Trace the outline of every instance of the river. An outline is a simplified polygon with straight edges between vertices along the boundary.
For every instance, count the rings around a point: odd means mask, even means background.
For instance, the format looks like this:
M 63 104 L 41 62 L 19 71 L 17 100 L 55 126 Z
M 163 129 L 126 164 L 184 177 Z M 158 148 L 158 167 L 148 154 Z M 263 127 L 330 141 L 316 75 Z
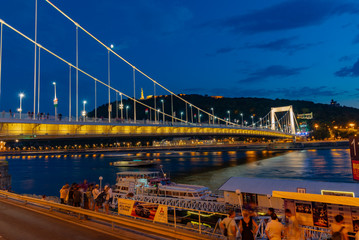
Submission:
M 57 196 L 61 187 L 66 183 L 81 182 L 86 179 L 90 182 L 99 182 L 98 177 L 103 175 L 103 184 L 115 184 L 116 172 L 132 170 L 158 170 L 161 164 L 165 172 L 176 182 L 203 185 L 207 186 L 214 191 L 224 183 L 229 177 L 236 176 L 267 178 L 300 179 L 322 181 L 353 182 L 351 172 L 349 149 L 332 149 L 330 150 L 305 150 L 284 152 L 274 151 L 240 151 L 174 152 L 143 153 L 139 154 L 108 153 L 94 155 L 90 154 L 58 155 L 20 156 L 14 156 L 0 157 L 9 161 L 9 172 L 12 177 L 12 191 L 21 193 Z M 115 167 L 109 164 L 115 161 L 134 158 L 155 159 L 157 166 L 139 168 L 135 169 Z

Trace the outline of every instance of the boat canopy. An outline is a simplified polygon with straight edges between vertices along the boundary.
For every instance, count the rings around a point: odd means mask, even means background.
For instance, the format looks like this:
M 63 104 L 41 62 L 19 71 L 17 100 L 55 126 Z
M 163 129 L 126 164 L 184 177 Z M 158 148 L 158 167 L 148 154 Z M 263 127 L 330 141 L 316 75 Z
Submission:
M 123 175 L 127 176 L 131 175 L 132 176 L 147 175 L 158 175 L 159 173 L 160 172 L 152 171 L 136 171 L 138 172 L 130 171 L 126 171 L 124 172 L 118 172 L 117 175 Z
M 281 198 L 286 199 L 304 201 L 313 202 L 317 202 L 333 204 L 342 205 L 354 206 L 359 207 L 359 200 L 358 198 L 354 198 L 342 196 L 321 195 L 317 194 L 305 194 L 303 193 L 289 192 L 273 191 L 273 197 Z
M 333 182 L 313 181 L 303 180 L 281 179 L 255 178 L 237 177 L 232 177 L 220 187 L 219 190 L 226 191 L 235 192 L 238 188 L 241 192 L 248 193 L 266 195 L 272 195 L 272 191 L 298 192 L 301 190 L 306 193 L 313 194 L 322 194 L 322 191 L 335 191 L 352 192 L 355 197 L 359 195 L 359 184 L 355 183 Z

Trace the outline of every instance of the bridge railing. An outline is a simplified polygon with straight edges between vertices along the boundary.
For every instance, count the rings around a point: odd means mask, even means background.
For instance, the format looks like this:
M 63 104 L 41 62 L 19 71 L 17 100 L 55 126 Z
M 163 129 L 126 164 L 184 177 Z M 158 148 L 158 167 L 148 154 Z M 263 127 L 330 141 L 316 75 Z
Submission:
M 245 129 L 253 129 L 267 131 L 272 131 L 269 125 L 265 125 L 261 127 L 252 126 L 232 125 L 224 124 L 202 123 L 182 122 L 162 121 L 144 120 L 122 119 L 112 118 L 110 123 L 108 118 L 93 118 L 80 116 L 78 121 L 75 120 L 75 117 L 70 118 L 66 116 L 62 116 L 60 115 L 56 117 L 54 115 L 42 114 L 38 114 L 34 117 L 30 112 L 21 114 L 17 112 L 4 112 L 4 111 L 0 113 L 0 121 L 8 120 L 12 122 L 19 122 L 44 123 L 55 123 L 68 122 L 81 124 L 90 123 L 90 124 L 97 123 L 101 124 L 122 125 L 141 125 L 164 126 L 176 126 L 199 127 L 222 128 Z

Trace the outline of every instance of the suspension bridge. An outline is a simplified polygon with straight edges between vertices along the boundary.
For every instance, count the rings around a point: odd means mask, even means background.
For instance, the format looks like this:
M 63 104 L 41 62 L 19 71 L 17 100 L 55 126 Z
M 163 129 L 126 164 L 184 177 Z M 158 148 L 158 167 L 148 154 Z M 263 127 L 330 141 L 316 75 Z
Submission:
M 3 43 L 9 33 L 15 34 L 21 37 L 24 42 L 32 44 L 34 48 L 33 55 L 33 84 L 32 109 L 26 113 L 23 106 L 24 93 L 19 93 L 19 108 L 14 112 L 9 111 L 0 113 L 0 140 L 28 139 L 81 138 L 86 137 L 90 138 L 107 136 L 111 137 L 122 136 L 239 136 L 277 138 L 293 138 L 299 129 L 292 106 L 270 108 L 268 114 L 255 120 L 253 114 L 251 117 L 252 123 L 243 120 L 243 114 L 241 114 L 242 121 L 231 119 L 231 111 L 227 112 L 228 116 L 222 117 L 216 115 L 213 108 L 207 109 L 195 105 L 185 99 L 181 95 L 175 93 L 131 63 L 116 52 L 112 44 L 108 45 L 101 41 L 64 12 L 48 0 L 41 0 L 41 3 L 46 4 L 55 10 L 59 15 L 64 17 L 64 21 L 69 21 L 76 32 L 73 37 L 75 41 L 74 62 L 46 47 L 48 44 L 38 41 L 38 0 L 35 0 L 35 14 L 34 33 L 33 37 L 26 35 L 24 30 L 15 27 L 4 19 L 0 19 L 1 32 L 0 39 L 0 96 L 3 92 L 1 86 L 7 81 L 13 81 L 5 74 L 8 69 L 4 67 L 10 64 L 3 55 L 4 49 L 11 48 Z M 107 79 L 100 78 L 84 66 L 79 67 L 79 33 L 83 34 L 96 42 L 107 55 Z M 44 64 L 41 59 L 49 55 L 63 66 L 63 71 L 68 71 L 68 79 L 63 79 L 59 82 L 52 82 L 47 79 L 41 79 Z M 132 78 L 133 92 L 129 93 L 115 86 L 119 79 L 111 77 L 116 69 L 111 67 L 116 60 L 127 66 Z M 54 110 L 52 114 L 43 114 L 42 106 L 50 103 L 41 99 L 44 84 L 54 86 L 54 96 L 53 100 Z M 135 84 L 138 79 L 145 80 L 153 86 L 152 105 L 138 97 L 139 87 Z M 56 87 L 60 84 L 67 87 L 67 98 L 68 108 L 67 113 L 63 115 L 58 113 L 58 107 L 59 101 Z M 105 90 L 108 96 L 106 117 L 97 113 L 99 97 Z M 86 81 L 85 85 L 93 85 L 93 91 L 89 93 L 80 93 L 88 100 L 79 101 L 79 78 Z M 165 112 L 164 99 L 159 96 L 166 95 L 170 98 L 170 110 Z M 86 106 L 91 100 L 94 110 L 93 116 L 89 116 Z M 146 109 L 146 119 L 138 119 L 138 113 Z M 123 103 L 125 99 L 132 102 L 131 109 Z M 182 107 L 175 109 L 174 101 L 179 102 Z M 13 89 L 6 89 L 7 92 Z M 99 93 L 101 87 L 103 91 Z

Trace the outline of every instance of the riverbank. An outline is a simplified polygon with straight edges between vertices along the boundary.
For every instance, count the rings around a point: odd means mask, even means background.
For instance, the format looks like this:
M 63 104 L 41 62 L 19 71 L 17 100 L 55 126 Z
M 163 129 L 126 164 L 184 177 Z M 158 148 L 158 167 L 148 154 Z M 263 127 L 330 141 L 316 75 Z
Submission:
M 270 150 L 293 150 L 316 149 L 330 149 L 334 148 L 345 149 L 350 147 L 347 139 L 342 141 L 319 141 L 307 142 L 285 143 L 250 143 L 228 144 L 217 144 L 199 145 L 163 146 L 152 146 L 130 147 L 121 147 L 105 148 L 87 149 L 83 148 L 79 149 L 43 150 L 35 151 L 31 150 L 17 151 L 8 151 L 0 152 L 0 156 L 25 155 L 61 154 L 74 154 L 78 153 L 99 154 L 107 152 L 130 153 L 136 152 L 137 153 L 142 152 L 146 153 L 176 151 L 192 151 L 199 152 L 216 150 L 217 151 L 246 151 L 251 150 L 255 151 Z

